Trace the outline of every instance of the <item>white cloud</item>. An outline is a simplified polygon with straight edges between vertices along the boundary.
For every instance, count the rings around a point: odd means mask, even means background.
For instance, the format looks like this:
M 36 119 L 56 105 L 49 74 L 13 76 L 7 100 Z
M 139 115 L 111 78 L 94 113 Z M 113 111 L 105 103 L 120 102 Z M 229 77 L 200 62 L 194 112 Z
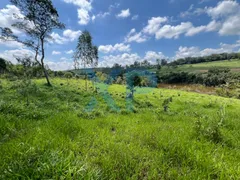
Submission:
M 73 54 L 75 52 L 72 50 L 68 50 L 70 51 L 65 51 L 66 54 Z
M 74 31 L 70 29 L 68 29 L 63 32 L 63 36 L 71 41 L 73 41 L 77 39 L 81 34 L 82 33 L 79 29 L 79 31 Z
M 94 14 L 92 17 L 92 21 L 95 21 L 96 17 Z
M 199 55 L 200 49 L 197 47 L 183 47 L 181 45 L 176 53 L 175 58 L 173 59 L 178 59 L 188 57 L 194 57 Z
M 240 46 L 240 41 L 238 41 L 234 44 L 228 44 L 220 43 L 220 47 L 215 49 L 213 48 L 206 48 L 202 50 L 200 48 L 196 47 L 184 47 L 180 46 L 174 58 L 175 59 L 183 58 L 188 57 L 192 57 L 205 56 L 213 54 L 216 54 L 230 52 L 236 52 L 237 50 Z
M 228 18 L 223 24 L 219 32 L 220 35 L 240 35 L 240 13 L 237 14 Z
M 19 34 L 23 33 L 16 28 L 12 27 L 12 23 L 13 24 L 20 21 L 18 17 L 23 18 L 24 16 L 21 12 L 16 6 L 12 5 L 6 5 L 6 8 L 0 9 L 0 27 L 7 27 L 12 29 L 13 33 L 18 34 Z
M 120 13 L 116 16 L 119 18 L 126 18 L 130 16 L 131 14 L 129 9 L 125 9 L 127 10 L 122 10 L 121 13 Z
M 0 57 L 1 57 L 13 63 L 13 64 L 17 64 L 15 57 L 19 57 L 34 56 L 34 53 L 31 51 L 27 49 L 16 49 L 14 50 L 6 50 L 1 53 L 0 52 Z M 49 66 L 50 69 L 55 70 L 69 70 L 74 68 L 73 64 L 74 63 L 68 60 L 70 59 L 62 59 L 61 57 L 62 61 L 57 62 L 46 60 L 45 59 L 45 64 Z
M 184 18 L 189 16 L 193 13 L 191 11 L 193 10 L 194 6 L 195 5 L 191 4 L 188 10 L 184 12 L 182 12 L 180 13 L 180 17 Z
M 50 61 L 46 61 L 46 63 L 51 70 L 61 71 L 74 69 L 74 66 L 73 62 L 70 62 L 65 60 L 63 61 L 58 62 Z
M 117 8 L 121 5 L 119 3 L 115 3 L 115 4 L 109 6 L 108 11 L 104 12 L 100 12 L 94 17 L 99 18 L 104 18 L 108 16 L 112 13 L 113 9 Z
M 52 51 L 52 55 L 60 55 L 62 53 L 59 51 Z
M 71 59 L 65 57 L 61 57 L 60 60 L 63 61 L 71 61 Z
M 193 27 L 188 31 L 187 36 L 191 36 L 201 32 L 205 32 L 216 31 L 221 35 L 223 36 L 234 35 L 240 35 L 240 5 L 237 1 L 225 0 L 224 1 L 220 1 L 215 7 L 206 7 L 202 9 L 200 8 L 195 9 L 195 10 L 192 8 L 187 11 L 180 14 L 181 17 L 189 16 L 198 15 L 205 13 L 211 18 L 211 20 L 208 25 L 204 25 L 197 27 Z
M 216 7 L 212 7 L 206 8 L 206 10 L 207 14 L 215 20 L 222 24 L 220 29 L 219 27 L 219 34 L 222 35 L 226 36 L 229 35 L 240 35 L 240 4 L 236 1 L 225 0 L 218 3 Z
M 63 0 L 64 2 L 73 4 L 81 8 L 88 9 L 86 10 L 91 10 L 92 8 L 91 1 L 85 0 Z
M 145 57 L 143 58 L 149 61 L 154 64 L 155 62 L 156 64 L 156 60 L 159 59 L 163 59 L 168 58 L 161 52 L 147 51 Z
M 166 17 L 152 17 L 149 21 L 148 19 L 148 24 L 143 30 L 144 33 L 153 34 L 155 34 L 159 29 L 162 24 L 163 23 L 167 21 L 169 19 Z
M 110 15 L 110 12 L 105 12 L 103 13 L 101 12 L 96 15 L 96 16 L 100 18 L 105 18 L 105 17 Z
M 0 39 L 0 45 L 3 46 L 11 48 L 23 48 L 24 46 L 24 45 L 20 43 L 10 39 L 7 40 L 9 41 L 5 41 Z
M 129 43 L 131 42 L 135 42 L 140 43 L 144 42 L 149 38 L 146 36 L 141 32 L 137 33 L 135 29 L 131 29 L 131 30 L 127 35 L 125 38 L 125 42 Z
M 130 45 L 126 45 L 122 43 L 118 44 L 113 45 L 115 46 L 109 45 L 103 45 L 99 46 L 99 51 L 103 53 L 107 53 L 120 52 L 129 52 L 131 50 Z
M 132 18 L 132 20 L 137 20 L 139 17 L 139 15 L 134 15 Z
M 133 54 L 125 53 L 124 54 L 113 56 L 114 55 L 104 56 L 100 59 L 99 66 L 100 67 L 108 67 L 106 66 L 110 67 L 114 65 L 116 63 L 117 63 L 123 66 L 127 65 L 132 64 L 136 61 L 140 61 L 139 62 L 143 59 L 136 53 Z
M 82 32 L 80 31 L 74 31 L 72 30 L 68 29 L 64 31 L 63 30 L 63 34 L 61 37 L 58 33 L 52 32 L 51 35 L 52 39 L 49 39 L 49 42 L 52 43 L 63 44 L 74 41 L 79 37 Z
M 206 27 L 206 31 L 209 32 L 214 31 L 218 31 L 221 27 L 221 23 L 214 20 L 210 22 L 209 23 Z
M 109 6 L 109 11 L 110 11 L 115 8 L 119 8 L 120 4 L 121 3 L 116 3 Z
M 91 18 L 90 19 L 89 13 L 92 9 L 92 1 L 84 0 L 63 0 L 64 2 L 73 4 L 77 6 L 78 8 L 78 14 L 79 22 L 77 22 L 81 25 L 87 25 L 89 22 Z
M 186 36 L 192 36 L 201 32 L 205 30 L 206 28 L 206 26 L 199 26 L 197 27 L 192 27 L 187 31 Z
M 200 0 L 199 4 L 207 3 L 208 2 L 212 0 Z
M 156 39 L 166 38 L 169 39 L 173 38 L 177 39 L 179 36 L 180 35 L 187 32 L 189 29 L 193 27 L 192 23 L 190 22 L 182 22 L 180 25 L 174 26 L 169 25 L 165 25 L 158 30 L 155 35 Z
M 217 22 L 214 20 L 212 21 L 208 24 L 209 25 L 204 26 L 192 27 L 186 32 L 186 36 L 192 36 L 197 34 L 201 32 L 205 32 L 218 31 L 221 27 L 221 23 Z
M 6 50 L 1 53 L 0 52 L 0 57 L 1 57 L 13 63 L 14 64 L 18 63 L 17 62 L 15 58 L 16 57 L 25 57 L 34 56 L 34 53 L 31 51 L 27 49 L 15 49 L 13 50 Z
M 81 25 L 87 25 L 90 20 L 90 17 L 88 11 L 86 9 L 80 8 L 82 9 L 78 9 L 78 15 L 79 21 L 77 22 Z
M 109 66 L 110 67 L 114 65 L 116 63 L 120 64 L 120 65 L 124 66 L 132 64 L 136 61 L 138 62 L 142 62 L 143 60 L 147 60 L 151 63 L 154 64 L 156 63 L 156 59 L 159 59 L 166 58 L 166 56 L 164 56 L 162 52 L 159 52 L 149 51 L 147 52 L 146 52 L 144 57 L 140 57 L 137 53 L 131 53 L 133 54 L 127 53 L 125 53 L 118 55 L 113 56 L 115 55 L 104 56 L 100 59 L 99 66 L 100 67 L 105 67 Z
M 49 39 L 49 42 L 52 43 L 63 44 L 67 42 L 69 40 L 59 35 L 58 33 L 52 32 L 51 34 L 51 38 L 53 39 Z
M 225 0 L 226 1 L 222 1 L 218 3 L 216 7 L 213 7 L 207 8 L 207 12 L 209 15 L 210 16 L 214 18 L 224 17 L 238 13 L 239 13 L 240 9 L 240 8 L 239 4 L 235 1 Z

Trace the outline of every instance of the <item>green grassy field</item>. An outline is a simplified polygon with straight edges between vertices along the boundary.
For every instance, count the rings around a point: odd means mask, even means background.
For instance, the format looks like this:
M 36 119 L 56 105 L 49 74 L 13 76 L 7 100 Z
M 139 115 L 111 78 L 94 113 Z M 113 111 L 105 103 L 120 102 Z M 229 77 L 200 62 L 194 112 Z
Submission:
M 207 70 L 212 67 L 229 68 L 236 71 L 240 71 L 240 60 L 236 59 L 238 60 L 234 59 L 236 60 L 227 61 L 229 60 L 221 61 L 219 61 L 203 63 L 188 65 L 186 65 L 180 66 L 181 69 L 186 70 Z
M 107 86 L 99 83 L 100 93 L 94 93 L 91 86 L 87 92 L 84 88 L 84 82 L 76 80 L 52 79 L 53 87 L 44 86 L 45 80 L 35 80 L 37 87 L 37 92 L 29 98 L 30 104 L 26 106 L 26 99 L 20 95 L 17 83 L 1 80 L 0 103 L 0 179 L 139 179 L 238 179 L 240 175 L 240 115 L 239 111 L 240 105 L 239 100 L 175 90 L 144 88 L 137 89 L 132 110 L 127 110 L 125 87 L 120 85 Z M 166 113 L 162 105 L 164 100 L 171 97 L 173 101 L 169 103 L 169 109 Z M 109 91 L 109 95 L 104 90 Z
M 204 63 L 192 64 L 186 65 L 182 65 L 175 67 L 168 67 L 166 66 L 162 67 L 161 71 L 163 72 L 176 71 L 183 71 L 197 73 L 201 72 L 202 73 L 207 72 L 210 68 L 214 67 L 223 68 L 229 68 L 233 71 L 236 72 L 240 72 L 240 60 L 238 59 L 233 59 L 230 61 L 227 60 L 223 61 L 216 61 Z M 152 69 L 151 71 L 156 71 L 156 69 Z
M 203 63 L 188 65 L 179 66 L 179 68 L 178 69 L 186 71 L 198 71 L 196 72 L 207 71 L 209 68 L 214 67 L 225 68 L 229 68 L 234 71 L 240 71 L 240 60 L 238 59 L 234 59 L 230 61 L 227 60 L 223 61 L 218 61 Z

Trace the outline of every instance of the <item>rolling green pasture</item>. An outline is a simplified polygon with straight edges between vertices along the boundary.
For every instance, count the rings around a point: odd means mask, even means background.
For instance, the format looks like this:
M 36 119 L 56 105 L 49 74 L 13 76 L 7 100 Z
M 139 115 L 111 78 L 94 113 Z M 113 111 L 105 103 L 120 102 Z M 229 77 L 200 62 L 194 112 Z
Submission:
M 126 91 L 124 86 L 98 84 L 99 89 L 98 93 L 93 92 L 93 88 L 91 84 L 87 92 L 84 87 L 84 81 L 78 80 L 52 79 L 53 87 L 44 86 L 45 80 L 34 80 L 37 86 L 37 92 L 29 98 L 30 104 L 26 106 L 26 99 L 19 94 L 19 88 L 16 81 L 10 82 L 2 79 L 0 93 L 0 179 L 122 179 L 230 179 L 238 179 L 240 175 L 240 104 L 239 100 L 176 90 L 145 88 L 138 88 L 133 103 L 126 102 Z M 172 101 L 168 104 L 169 110 L 165 113 L 162 103 L 171 96 Z M 127 107 L 131 107 L 130 111 Z
M 199 72 L 203 71 L 202 72 L 206 71 L 211 68 L 214 67 L 225 68 L 229 68 L 233 71 L 235 71 L 240 72 L 240 60 L 238 59 L 234 59 L 230 61 L 227 60 L 223 61 L 216 61 L 203 63 L 188 65 L 183 65 L 178 67 L 180 68 L 176 68 L 183 71 L 187 71 L 191 72 L 192 71 Z

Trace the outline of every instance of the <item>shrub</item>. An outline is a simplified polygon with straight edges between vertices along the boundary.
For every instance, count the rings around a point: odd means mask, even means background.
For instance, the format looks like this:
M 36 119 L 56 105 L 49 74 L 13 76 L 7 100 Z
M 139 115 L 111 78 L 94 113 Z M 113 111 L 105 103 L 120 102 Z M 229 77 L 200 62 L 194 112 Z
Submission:
M 201 137 L 205 138 L 215 143 L 219 143 L 223 141 L 223 136 L 221 132 L 221 128 L 224 124 L 225 118 L 225 109 L 223 106 L 217 113 L 218 117 L 219 118 L 211 121 L 209 121 L 209 120 L 206 116 L 198 117 L 198 120 L 195 122 L 194 127 L 195 133 L 198 139 L 201 139 Z
M 29 104 L 29 99 L 30 95 L 35 95 L 35 94 L 38 90 L 38 89 L 35 83 L 32 83 L 31 80 L 27 79 L 23 79 L 19 84 L 17 91 L 19 94 L 25 98 L 26 98 L 26 102 L 28 106 Z
M 73 74 L 70 72 L 66 72 L 64 75 L 65 78 L 69 79 L 73 77 Z
M 165 99 L 162 104 L 162 105 L 164 112 L 167 112 L 169 109 L 169 104 L 173 101 L 172 97 Z

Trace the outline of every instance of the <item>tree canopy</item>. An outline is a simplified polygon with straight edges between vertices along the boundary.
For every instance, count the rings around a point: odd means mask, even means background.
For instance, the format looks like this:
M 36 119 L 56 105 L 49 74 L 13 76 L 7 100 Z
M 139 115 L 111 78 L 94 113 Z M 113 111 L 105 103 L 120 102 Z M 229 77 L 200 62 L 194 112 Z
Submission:
M 78 40 L 78 42 L 74 56 L 74 60 L 75 68 L 79 68 L 80 64 L 84 66 L 84 68 L 89 67 L 94 67 L 98 65 L 98 50 L 97 46 L 93 45 L 92 41 L 92 37 L 90 33 L 88 31 L 84 31 L 80 36 Z
M 0 73 L 6 70 L 7 66 L 6 61 L 2 58 L 0 56 Z
M 59 21 L 59 17 L 58 13 L 56 9 L 53 5 L 51 0 L 10 0 L 11 3 L 20 9 L 22 15 L 16 15 L 19 21 L 11 25 L 27 35 L 20 38 L 13 34 L 12 30 L 10 28 L 2 27 L 0 28 L 1 32 L 1 39 L 6 40 L 16 41 L 21 43 L 35 52 L 35 56 L 34 58 L 37 63 L 41 66 L 47 81 L 48 85 L 51 85 L 49 80 L 44 61 L 45 57 L 45 43 L 51 39 L 51 35 L 50 37 L 51 32 L 55 29 L 64 29 L 64 24 Z

